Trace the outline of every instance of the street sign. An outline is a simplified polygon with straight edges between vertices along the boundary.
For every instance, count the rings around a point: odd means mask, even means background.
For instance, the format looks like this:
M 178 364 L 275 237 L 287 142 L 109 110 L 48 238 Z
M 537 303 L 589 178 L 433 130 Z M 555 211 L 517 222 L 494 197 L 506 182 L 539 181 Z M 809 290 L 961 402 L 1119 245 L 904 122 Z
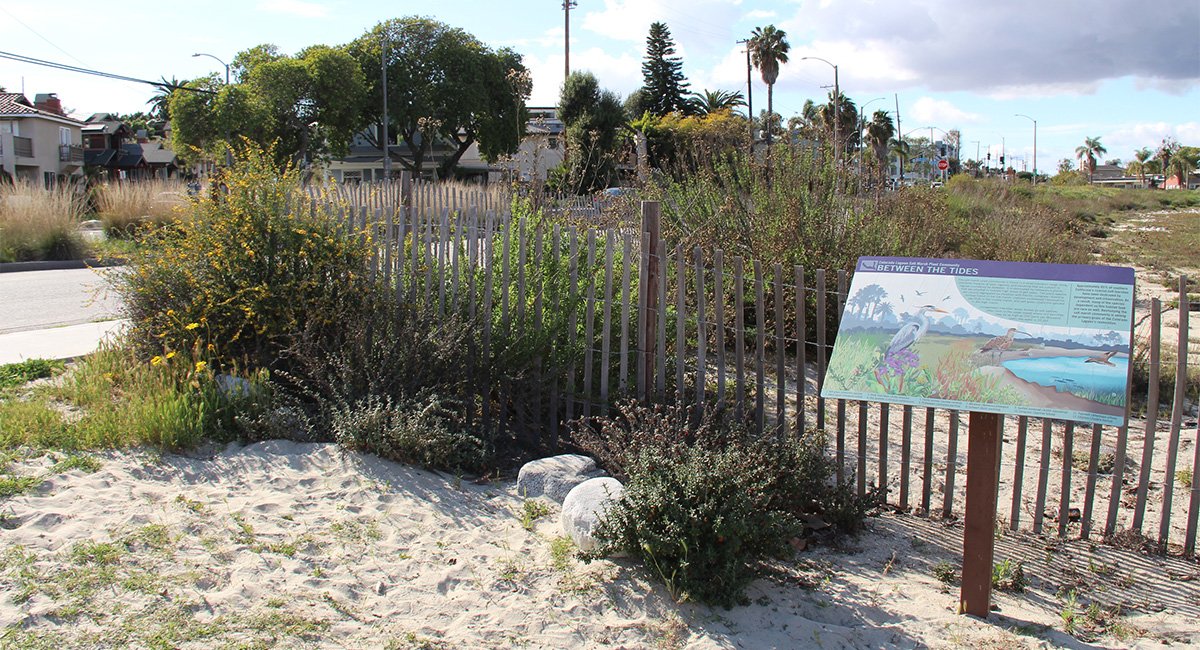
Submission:
M 938 161 L 937 166 L 938 170 L 944 171 L 949 168 L 949 164 L 947 160 L 943 159 Z

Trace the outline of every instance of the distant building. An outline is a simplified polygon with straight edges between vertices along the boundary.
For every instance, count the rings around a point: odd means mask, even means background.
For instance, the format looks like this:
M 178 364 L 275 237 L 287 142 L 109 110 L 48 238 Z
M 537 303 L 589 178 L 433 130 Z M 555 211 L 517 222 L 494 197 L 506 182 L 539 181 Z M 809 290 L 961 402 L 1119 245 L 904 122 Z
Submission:
M 21 93 L 0 93 L 0 167 L 11 177 L 41 183 L 48 187 L 74 176 L 80 175 L 84 161 L 81 133 L 82 123 L 68 116 L 63 109 L 60 101 L 54 93 L 36 95 L 33 104 Z
M 89 117 L 81 130 L 86 149 L 85 154 L 86 164 L 103 169 L 110 180 L 165 179 L 176 178 L 182 165 L 173 150 L 164 148 L 160 142 L 151 142 L 145 130 L 134 133 L 128 125 L 110 113 L 96 113 Z
M 1200 174 L 1192 172 L 1188 174 L 1186 185 L 1182 184 L 1178 175 L 1172 175 L 1168 177 L 1163 181 L 1162 186 L 1165 189 L 1200 189 Z

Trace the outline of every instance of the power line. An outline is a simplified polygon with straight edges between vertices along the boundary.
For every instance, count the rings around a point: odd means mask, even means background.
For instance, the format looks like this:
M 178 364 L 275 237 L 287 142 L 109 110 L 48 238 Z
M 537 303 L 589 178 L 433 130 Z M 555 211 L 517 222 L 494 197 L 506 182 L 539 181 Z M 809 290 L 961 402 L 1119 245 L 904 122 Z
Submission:
M 74 66 L 52 62 L 0 51 L 0 58 L 72 72 L 97 76 L 116 80 L 127 81 L 149 85 L 168 90 L 185 90 L 208 94 L 217 94 L 215 91 L 190 87 L 183 85 L 173 84 L 165 81 L 151 81 Z

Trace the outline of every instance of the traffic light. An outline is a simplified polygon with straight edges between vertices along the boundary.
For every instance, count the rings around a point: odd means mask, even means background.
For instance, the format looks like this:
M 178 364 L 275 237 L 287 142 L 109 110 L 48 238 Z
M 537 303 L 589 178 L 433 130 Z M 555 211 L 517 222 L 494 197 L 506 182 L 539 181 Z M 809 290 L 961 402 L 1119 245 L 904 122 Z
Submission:
M 1002 154 L 999 159 L 1000 164 L 1001 168 L 1003 168 L 1005 163 L 1005 156 Z
M 945 144 L 939 144 L 939 153 L 940 157 L 945 158 L 946 156 L 946 148 Z

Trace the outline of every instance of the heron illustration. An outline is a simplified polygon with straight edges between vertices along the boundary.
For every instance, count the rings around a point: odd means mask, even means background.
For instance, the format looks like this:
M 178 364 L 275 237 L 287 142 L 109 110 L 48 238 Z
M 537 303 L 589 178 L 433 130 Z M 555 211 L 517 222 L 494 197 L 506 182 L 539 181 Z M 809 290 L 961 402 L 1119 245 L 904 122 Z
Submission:
M 1003 353 L 1011 348 L 1015 334 L 1019 333 L 1030 336 L 1027 332 L 1022 331 L 1016 328 L 1009 328 L 1005 335 L 995 337 L 986 342 L 978 352 L 982 354 L 986 352 L 996 352 L 994 363 L 998 363 L 999 358 L 1002 357 Z
M 1109 366 L 1116 366 L 1110 360 L 1118 351 L 1109 351 L 1101 355 L 1092 357 L 1088 357 L 1085 361 L 1085 363 L 1092 363 L 1101 364 Z
M 924 337 L 929 327 L 928 312 L 949 313 L 932 305 L 924 305 L 919 307 L 916 316 L 916 321 L 905 324 L 893 337 L 887 349 L 887 354 L 895 354 L 912 347 Z

